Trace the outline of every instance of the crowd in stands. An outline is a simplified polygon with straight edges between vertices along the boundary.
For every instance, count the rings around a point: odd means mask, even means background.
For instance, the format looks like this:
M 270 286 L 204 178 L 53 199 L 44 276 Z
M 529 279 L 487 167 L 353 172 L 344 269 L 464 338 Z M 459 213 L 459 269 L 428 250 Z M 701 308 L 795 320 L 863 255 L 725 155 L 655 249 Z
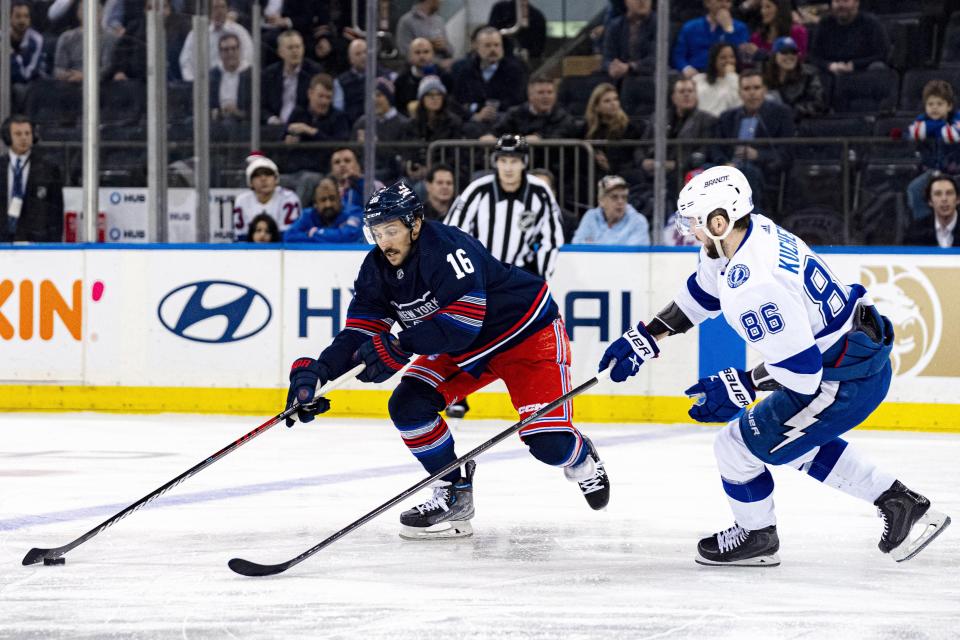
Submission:
M 672 4 L 668 138 L 681 144 L 668 146 L 668 203 L 691 173 L 721 163 L 736 165 L 750 179 L 757 207 L 786 224 L 790 213 L 812 193 L 845 202 L 816 202 L 819 211 L 848 211 L 860 195 L 845 196 L 838 138 L 888 136 L 915 141 L 915 149 L 892 145 L 850 148 L 866 184 L 884 170 L 899 189 L 911 224 L 942 217 L 934 201 L 948 184 L 934 179 L 960 175 L 960 124 L 952 82 L 959 80 L 960 20 L 947 20 L 960 1 L 925 2 L 922 7 L 882 0 L 675 0 Z M 405 178 L 424 196 L 429 216 L 440 219 L 456 193 L 482 167 L 431 165 L 426 145 L 437 140 L 491 141 L 506 133 L 525 135 L 529 142 L 551 139 L 593 140 L 596 201 L 561 204 L 573 218 L 567 240 L 624 244 L 624 236 L 673 238 L 669 230 L 651 230 L 654 164 L 651 145 L 657 11 L 655 0 L 611 0 L 589 43 L 600 60 L 593 75 L 558 79 L 537 70 L 547 47 L 546 19 L 528 0 L 519 3 L 526 27 L 506 38 L 499 30 L 516 22 L 517 2 L 506 0 L 494 4 L 487 23 L 474 29 L 465 55 L 449 40 L 441 0 L 420 0 L 390 21 L 397 58 L 380 58 L 374 99 L 378 148 L 375 171 L 379 184 Z M 251 66 L 261 64 L 261 136 L 278 168 L 276 179 L 290 185 L 304 206 L 297 224 L 255 217 L 238 230 L 242 237 L 337 242 L 360 240 L 357 214 L 364 190 L 355 145 L 365 139 L 366 42 L 355 33 L 348 1 L 264 0 L 262 51 L 254 51 L 249 0 L 210 0 L 210 109 L 215 139 L 239 141 L 248 137 L 253 92 Z M 43 127 L 46 142 L 78 139 L 83 23 L 82 0 L 11 0 L 12 109 Z M 97 0 L 100 5 L 100 76 L 105 114 L 103 135 L 106 140 L 143 140 L 146 71 L 146 7 L 164 1 L 168 90 L 188 103 L 197 50 L 186 0 Z M 572 174 L 570 158 L 535 150 L 531 165 L 555 176 Z M 171 111 L 171 139 L 189 128 L 190 104 Z M 816 145 L 770 143 L 799 136 L 825 139 Z M 898 243 L 916 236 L 907 229 L 885 238 Z M 234 175 L 242 171 L 242 154 L 232 157 Z M 130 171 L 131 185 L 143 175 Z M 578 175 L 558 186 L 584 180 Z

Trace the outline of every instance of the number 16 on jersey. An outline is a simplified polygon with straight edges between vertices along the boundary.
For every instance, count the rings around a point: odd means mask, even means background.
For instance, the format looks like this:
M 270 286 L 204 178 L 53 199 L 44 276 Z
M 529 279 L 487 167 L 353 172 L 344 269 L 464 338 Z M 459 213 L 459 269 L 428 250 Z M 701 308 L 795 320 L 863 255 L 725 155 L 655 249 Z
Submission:
M 474 266 L 466 254 L 465 250 L 461 248 L 452 253 L 446 254 L 446 261 L 451 264 L 458 280 L 462 279 L 467 274 L 474 273 Z

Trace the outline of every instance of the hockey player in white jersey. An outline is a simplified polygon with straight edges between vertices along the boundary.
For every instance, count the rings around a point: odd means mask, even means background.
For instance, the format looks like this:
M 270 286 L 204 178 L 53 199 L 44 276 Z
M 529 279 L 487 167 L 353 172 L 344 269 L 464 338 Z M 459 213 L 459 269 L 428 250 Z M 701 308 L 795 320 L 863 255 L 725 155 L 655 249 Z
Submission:
M 716 167 L 703 172 L 684 187 L 678 200 L 677 224 L 685 234 L 694 234 L 703 243 L 697 268 L 672 302 L 644 326 L 643 322 L 608 347 L 600 363 L 601 370 L 612 364 L 611 378 L 618 383 L 635 374 L 643 362 L 659 355 L 658 341 L 722 313 L 728 323 L 763 359 L 752 372 L 729 368 L 700 381 L 685 391 L 698 400 L 688 413 L 699 422 L 728 422 L 716 436 L 714 447 L 723 486 L 736 520 L 732 527 L 700 540 L 696 560 L 699 564 L 777 566 L 779 545 L 773 499 L 774 481 L 766 465 L 789 465 L 821 482 L 874 504 L 884 522 L 879 548 L 899 562 L 912 558 L 949 525 L 951 518 L 930 508 L 930 501 L 874 465 L 839 436 L 863 422 L 885 398 L 891 379 L 892 324 L 875 309 L 867 291 L 859 284 L 846 285 L 837 279 L 825 262 L 801 240 L 763 215 L 753 214 L 752 192 L 744 175 L 733 167 Z M 758 390 L 774 392 L 748 410 Z
M 265 213 L 275 220 L 281 233 L 300 217 L 301 203 L 296 193 L 279 185 L 279 172 L 277 164 L 257 151 L 246 158 L 247 165 L 245 169 L 246 180 L 250 189 L 237 197 L 233 211 L 235 234 L 238 239 L 249 237 L 249 224 L 258 214 Z

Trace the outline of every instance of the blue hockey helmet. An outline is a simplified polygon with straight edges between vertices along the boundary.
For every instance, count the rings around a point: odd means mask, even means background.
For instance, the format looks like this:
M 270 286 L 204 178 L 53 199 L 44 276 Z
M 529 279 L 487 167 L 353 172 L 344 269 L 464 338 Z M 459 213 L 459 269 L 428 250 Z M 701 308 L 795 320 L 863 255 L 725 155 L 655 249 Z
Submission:
M 370 231 L 371 227 L 397 219 L 401 220 L 406 227 L 412 229 L 416 219 L 423 217 L 423 205 L 416 193 L 401 179 L 392 185 L 380 189 L 373 194 L 367 202 L 364 209 L 364 232 L 369 243 L 376 244 Z

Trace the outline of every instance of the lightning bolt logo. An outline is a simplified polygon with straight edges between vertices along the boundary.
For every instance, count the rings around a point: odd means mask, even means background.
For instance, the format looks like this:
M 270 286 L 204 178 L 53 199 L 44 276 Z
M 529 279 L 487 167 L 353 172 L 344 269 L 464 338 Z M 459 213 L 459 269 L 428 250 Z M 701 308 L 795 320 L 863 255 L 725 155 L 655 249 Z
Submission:
M 835 402 L 836 396 L 839 386 L 839 382 L 835 381 L 821 383 L 820 391 L 810 404 L 788 420 L 783 424 L 791 429 L 783 433 L 783 441 L 768 452 L 772 454 L 782 448 L 794 442 L 805 435 L 805 429 L 809 428 L 818 422 L 818 416 Z
M 809 424 L 791 424 L 794 418 L 784 424 L 792 428 L 783 434 L 783 441 L 768 452 L 773 453 L 785 446 L 795 441 L 801 437 L 806 435 L 804 429 L 810 426 Z

